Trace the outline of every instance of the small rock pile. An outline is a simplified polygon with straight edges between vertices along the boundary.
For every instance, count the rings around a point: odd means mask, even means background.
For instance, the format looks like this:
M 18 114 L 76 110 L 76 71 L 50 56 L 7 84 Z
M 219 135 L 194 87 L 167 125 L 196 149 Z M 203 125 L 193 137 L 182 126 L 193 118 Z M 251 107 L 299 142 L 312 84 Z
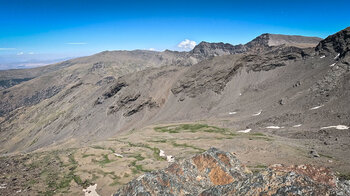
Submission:
M 257 173 L 253 173 L 243 165 L 235 156 L 230 153 L 225 152 L 212 148 L 201 154 L 193 156 L 192 158 L 171 164 L 168 168 L 147 173 L 133 180 L 120 189 L 114 196 L 131 195 L 198 195 L 202 196 L 223 195 L 350 195 L 350 185 L 349 181 L 340 181 L 329 169 L 310 165 L 290 166 L 289 167 L 277 164 L 263 170 Z

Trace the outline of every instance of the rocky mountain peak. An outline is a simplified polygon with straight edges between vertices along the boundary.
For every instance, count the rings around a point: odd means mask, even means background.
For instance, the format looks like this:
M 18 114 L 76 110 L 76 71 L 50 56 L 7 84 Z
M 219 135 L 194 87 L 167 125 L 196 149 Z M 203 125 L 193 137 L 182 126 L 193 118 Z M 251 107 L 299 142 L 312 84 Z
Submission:
M 274 34 L 264 33 L 246 44 L 233 45 L 226 43 L 218 42 L 220 43 L 211 43 L 203 41 L 196 46 L 190 53 L 191 56 L 201 59 L 212 56 L 217 56 L 233 54 L 249 52 L 262 52 L 270 49 L 277 46 L 280 46 L 304 48 L 314 47 L 323 39 L 316 37 L 311 37 L 292 35 L 288 35 Z
M 201 57 L 218 56 L 232 54 L 241 53 L 246 51 L 243 45 L 233 45 L 226 43 L 221 42 L 217 43 L 211 43 L 203 41 L 197 45 L 191 52 L 190 50 L 190 55 L 197 57 Z
M 265 33 L 266 34 L 263 34 L 257 37 L 251 41 L 246 44 L 245 43 L 245 47 L 249 48 L 249 50 L 257 51 L 261 51 L 266 49 L 269 48 L 268 42 L 269 38 L 269 34 Z
M 327 53 L 337 53 L 343 56 L 348 52 L 350 51 L 350 27 L 347 27 L 347 28 L 340 31 L 334 34 L 329 36 L 325 39 L 323 40 L 317 45 L 316 50 L 322 54 Z
M 322 39 L 317 37 L 311 37 L 294 35 L 290 35 L 274 34 L 264 33 L 246 44 L 247 47 L 253 50 L 260 50 L 269 48 L 275 46 L 282 46 L 282 45 L 286 46 L 290 46 L 294 47 L 303 48 L 315 47 Z
M 147 173 L 133 180 L 119 190 L 114 196 L 129 195 L 199 195 L 203 196 L 210 195 L 276 195 L 284 194 L 289 195 L 306 195 L 312 193 L 316 195 L 334 195 L 342 192 L 347 194 L 350 188 L 346 182 L 340 182 L 334 174 L 330 170 L 309 165 L 291 166 L 287 167 L 279 164 L 271 166 L 258 173 L 254 173 L 244 166 L 241 163 L 233 154 L 221 151 L 215 148 L 212 148 L 205 152 L 194 156 L 181 162 L 176 162 L 172 164 L 165 169 Z

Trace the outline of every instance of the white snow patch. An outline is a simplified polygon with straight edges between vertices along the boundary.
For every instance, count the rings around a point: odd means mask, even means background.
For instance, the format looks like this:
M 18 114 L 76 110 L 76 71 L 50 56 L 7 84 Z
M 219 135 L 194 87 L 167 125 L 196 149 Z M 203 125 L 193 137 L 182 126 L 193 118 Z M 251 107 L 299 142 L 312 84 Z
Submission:
M 329 66 L 332 67 L 337 64 L 335 63 L 334 63 Z
M 123 158 L 123 155 L 116 153 L 114 153 L 115 156 Z
M 299 124 L 297 125 L 292 126 L 295 128 L 302 126 L 302 124 Z
M 326 57 L 324 56 L 326 55 L 324 55 L 320 57 L 321 59 Z
M 344 125 L 338 125 L 334 126 L 323 127 L 320 129 L 327 129 L 334 128 L 340 130 L 345 130 L 349 129 L 349 127 Z
M 260 110 L 260 111 L 252 115 L 253 116 L 259 116 L 262 112 L 262 110 Z
M 244 129 L 246 130 L 241 130 L 237 132 L 244 133 L 248 133 L 253 129 Z
M 165 152 L 162 150 L 160 150 L 159 155 L 161 157 L 166 157 Z
M 17 190 L 19 191 L 16 191 L 16 193 L 21 193 L 21 190 Z
M 236 114 L 238 112 L 229 112 L 230 115 Z
M 163 150 L 160 150 L 159 155 L 161 157 L 166 157 L 167 161 L 170 162 L 174 162 L 175 161 L 175 157 L 171 155 L 169 155 L 167 156 Z
M 172 155 L 168 155 L 170 156 L 167 156 L 167 161 L 170 162 L 174 162 L 175 160 L 175 159 Z
M 269 126 L 265 128 L 272 129 L 279 129 L 284 127 L 274 126 Z
M 340 53 L 338 53 L 337 56 L 334 57 L 334 59 L 337 59 L 340 55 Z
M 312 110 L 318 109 L 324 106 L 325 105 L 319 105 L 321 106 L 316 106 L 312 108 L 309 109 Z
M 88 188 L 84 189 L 83 188 L 83 192 L 85 193 L 85 196 L 99 196 L 97 192 L 96 193 L 97 184 L 93 185 L 90 185 Z

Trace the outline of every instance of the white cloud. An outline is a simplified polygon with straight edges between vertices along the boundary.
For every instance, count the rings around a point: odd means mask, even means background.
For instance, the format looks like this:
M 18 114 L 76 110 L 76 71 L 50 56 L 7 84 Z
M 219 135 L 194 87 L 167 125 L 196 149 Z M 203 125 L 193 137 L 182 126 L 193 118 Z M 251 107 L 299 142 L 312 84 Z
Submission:
M 67 43 L 65 44 L 74 45 L 84 45 L 88 43 L 82 42 L 69 42 L 71 43 Z
M 34 54 L 34 52 L 30 52 L 27 54 L 32 55 Z
M 192 49 L 196 46 L 196 42 L 194 41 L 188 40 L 190 39 L 185 39 L 184 41 L 180 42 L 177 46 L 180 48 L 184 50 L 190 50 Z
M 24 53 L 25 52 L 21 52 L 17 53 L 17 55 L 23 55 Z
M 16 50 L 16 48 L 0 48 L 0 51 L 11 50 Z
M 150 51 L 155 51 L 157 49 L 153 48 L 149 48 Z

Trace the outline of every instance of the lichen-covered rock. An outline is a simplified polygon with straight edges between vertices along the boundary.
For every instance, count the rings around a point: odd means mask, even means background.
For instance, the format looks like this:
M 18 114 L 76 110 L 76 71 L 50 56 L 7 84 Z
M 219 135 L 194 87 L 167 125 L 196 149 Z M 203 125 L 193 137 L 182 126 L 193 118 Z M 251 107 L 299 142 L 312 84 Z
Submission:
M 239 160 L 232 154 L 212 148 L 207 151 L 184 161 L 171 164 L 167 169 L 147 173 L 133 180 L 119 190 L 114 196 L 131 195 L 198 195 L 202 196 L 223 195 L 349 195 L 349 182 L 340 182 L 334 174 L 329 169 L 325 168 L 316 167 L 309 165 L 292 166 L 274 165 L 258 173 L 254 174 L 241 164 Z

